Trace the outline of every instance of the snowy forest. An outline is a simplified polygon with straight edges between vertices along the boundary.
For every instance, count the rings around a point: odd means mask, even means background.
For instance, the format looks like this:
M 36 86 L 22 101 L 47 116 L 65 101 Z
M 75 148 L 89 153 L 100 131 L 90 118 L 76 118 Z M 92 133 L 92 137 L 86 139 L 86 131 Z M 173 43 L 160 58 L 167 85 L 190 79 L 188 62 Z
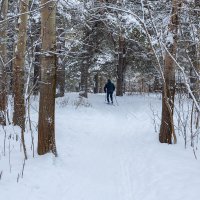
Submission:
M 2 200 L 56 200 L 193 200 L 200 200 L 200 175 L 200 17 L 200 0 L 11 0 L 0 0 L 0 195 Z

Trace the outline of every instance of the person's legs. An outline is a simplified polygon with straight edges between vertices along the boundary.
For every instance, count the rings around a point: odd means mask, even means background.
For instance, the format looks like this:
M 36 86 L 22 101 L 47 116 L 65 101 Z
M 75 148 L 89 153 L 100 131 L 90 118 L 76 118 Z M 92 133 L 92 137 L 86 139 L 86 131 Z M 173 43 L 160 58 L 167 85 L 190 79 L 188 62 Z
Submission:
M 109 93 L 107 91 L 107 101 L 109 104 Z
M 113 104 L 113 93 L 111 91 L 110 96 L 111 101 Z

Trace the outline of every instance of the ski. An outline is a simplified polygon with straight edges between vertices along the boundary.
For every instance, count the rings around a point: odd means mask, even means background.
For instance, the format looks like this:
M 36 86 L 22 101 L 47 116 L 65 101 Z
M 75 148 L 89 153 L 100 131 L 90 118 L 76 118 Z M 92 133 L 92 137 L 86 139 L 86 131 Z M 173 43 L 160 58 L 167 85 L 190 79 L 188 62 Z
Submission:
M 112 103 L 104 102 L 108 105 L 112 105 L 114 106 L 116 105 Z

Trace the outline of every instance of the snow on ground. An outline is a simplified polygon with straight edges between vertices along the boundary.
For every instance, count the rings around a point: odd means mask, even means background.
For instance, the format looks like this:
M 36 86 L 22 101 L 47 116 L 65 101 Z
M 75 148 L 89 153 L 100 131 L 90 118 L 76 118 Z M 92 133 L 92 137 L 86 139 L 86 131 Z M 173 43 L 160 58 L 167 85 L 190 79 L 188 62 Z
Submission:
M 58 155 L 56 159 L 51 153 L 44 156 L 38 156 L 36 153 L 37 135 L 35 133 L 35 158 L 32 158 L 30 132 L 26 134 L 26 140 L 29 159 L 26 161 L 24 171 L 23 168 L 23 154 L 20 150 L 19 141 L 16 141 L 19 129 L 11 127 L 0 129 L 0 174 L 2 171 L 2 177 L 0 181 L 0 199 L 5 200 L 89 200 L 200 200 L 200 195 L 199 191 L 200 185 L 200 161 L 195 159 L 191 149 L 185 149 L 182 141 L 175 145 L 160 144 L 158 141 L 158 134 L 155 133 L 150 105 L 159 113 L 161 108 L 161 100 L 155 96 L 144 96 L 138 95 L 119 97 L 114 101 L 115 106 L 105 104 L 105 98 L 104 94 L 94 95 L 89 96 L 87 107 L 82 105 L 78 106 L 77 94 L 73 93 L 71 94 L 66 94 L 66 98 L 57 100 L 56 119 L 56 139 Z M 32 108 L 33 131 L 37 120 L 37 112 Z M 4 139 L 5 133 L 8 139 L 6 141 L 6 156 L 3 155 Z M 34 101 L 34 108 L 37 107 Z

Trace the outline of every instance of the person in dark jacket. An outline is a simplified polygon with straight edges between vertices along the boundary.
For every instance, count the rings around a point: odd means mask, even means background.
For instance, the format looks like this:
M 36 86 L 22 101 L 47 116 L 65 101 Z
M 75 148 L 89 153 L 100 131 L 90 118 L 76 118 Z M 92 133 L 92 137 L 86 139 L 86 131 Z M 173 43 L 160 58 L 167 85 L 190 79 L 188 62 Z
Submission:
M 115 89 L 115 87 L 113 83 L 112 83 L 110 79 L 108 79 L 108 80 L 104 87 L 104 92 L 107 93 L 107 101 L 109 104 L 110 100 L 111 100 L 111 103 L 113 103 L 113 93 Z M 110 98 L 110 99 L 109 101 L 109 96 Z

